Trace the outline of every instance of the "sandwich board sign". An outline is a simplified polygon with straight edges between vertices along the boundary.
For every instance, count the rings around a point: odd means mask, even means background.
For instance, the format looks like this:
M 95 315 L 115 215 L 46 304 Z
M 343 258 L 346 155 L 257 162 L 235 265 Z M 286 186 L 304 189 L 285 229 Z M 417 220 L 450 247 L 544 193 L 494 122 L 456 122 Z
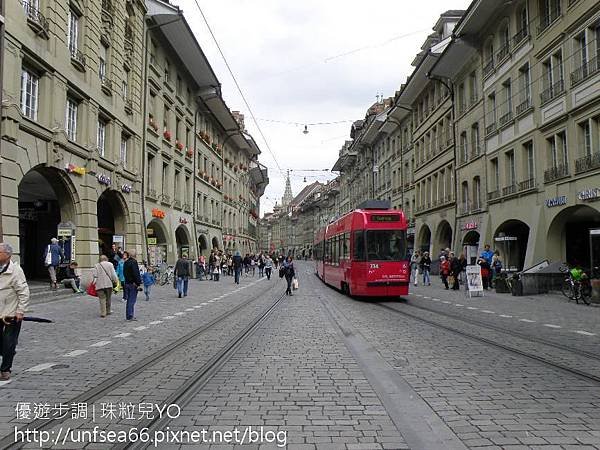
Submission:
M 466 270 L 467 286 L 470 297 L 475 296 L 483 296 L 483 291 L 484 293 L 481 271 L 481 266 L 477 265 L 466 265 Z

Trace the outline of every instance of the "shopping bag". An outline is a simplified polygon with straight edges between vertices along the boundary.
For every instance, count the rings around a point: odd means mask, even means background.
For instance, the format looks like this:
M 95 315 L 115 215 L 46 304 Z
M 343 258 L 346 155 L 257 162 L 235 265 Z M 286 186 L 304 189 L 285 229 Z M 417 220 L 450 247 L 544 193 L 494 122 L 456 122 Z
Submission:
M 285 273 L 285 268 L 283 267 L 282 266 L 279 270 L 279 277 L 282 278 L 284 277 Z
M 294 278 L 292 282 L 292 287 L 294 290 L 298 290 L 299 286 L 299 283 L 297 278 Z
M 455 283 L 455 279 L 454 275 L 449 275 L 451 276 L 448 276 L 447 280 L 449 284 L 453 284 Z
M 92 281 L 89 285 L 86 291 L 87 294 L 94 297 L 98 297 L 98 293 L 97 293 L 95 281 Z
M 122 290 L 122 286 L 120 282 L 121 281 L 117 279 L 117 281 L 113 288 L 113 292 L 116 293 L 120 292 Z

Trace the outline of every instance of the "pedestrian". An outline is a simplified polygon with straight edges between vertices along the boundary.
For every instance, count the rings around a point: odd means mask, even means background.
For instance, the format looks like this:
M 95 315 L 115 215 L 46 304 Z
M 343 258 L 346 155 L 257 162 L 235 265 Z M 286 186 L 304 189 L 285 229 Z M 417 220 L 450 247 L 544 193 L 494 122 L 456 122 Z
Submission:
M 243 259 L 242 261 L 241 253 L 237 250 L 236 250 L 232 259 L 233 263 L 234 275 L 234 280 L 235 284 L 240 284 L 240 277 L 242 269 Z
M 216 251 L 212 250 L 210 256 L 209 255 L 208 269 L 211 281 L 212 280 L 214 279 L 213 273 L 215 260 L 215 252 Z
M 481 268 L 481 274 L 483 289 L 487 290 L 489 286 L 490 270 L 490 265 L 485 258 L 481 257 L 478 261 L 477 264 L 479 264 Z
M 450 274 L 450 264 L 444 255 L 440 256 L 440 272 L 441 278 L 446 290 L 450 289 L 449 288 L 448 281 L 448 277 Z
M 499 256 L 495 254 L 494 255 L 492 259 L 491 272 L 491 287 L 495 287 L 495 281 L 501 273 L 502 269 L 502 262 Z
M 76 261 L 72 261 L 69 265 L 65 270 L 65 277 L 61 281 L 65 287 L 70 287 L 75 293 L 82 294 L 86 292 L 80 288 L 80 278 L 76 271 L 78 267 L 78 263 Z
M 268 254 L 267 256 L 266 254 L 264 261 L 264 270 L 268 280 L 270 280 L 271 275 L 273 266 L 273 261 Z
M 461 266 L 460 278 L 459 283 L 460 283 L 464 284 L 466 289 L 468 290 L 468 288 L 466 285 L 466 273 L 467 261 L 466 257 L 464 253 L 461 253 L 459 257 L 459 261 Z
M 0 243 L 0 353 L 2 360 L 0 367 L 0 381 L 10 380 L 11 370 L 23 318 L 28 308 L 30 293 L 24 272 L 19 265 L 11 260 L 13 249 L 8 243 Z
M 134 315 L 135 304 L 137 299 L 138 287 L 140 287 L 142 283 L 138 264 L 135 258 L 136 254 L 134 249 L 127 252 L 127 258 L 124 264 L 123 270 L 124 278 L 124 288 L 126 292 L 126 320 L 131 321 L 137 320 Z
M 58 286 L 57 283 L 57 271 L 58 267 L 61 263 L 63 258 L 63 252 L 61 248 L 58 244 L 58 239 L 53 237 L 50 244 L 46 248 L 44 255 L 44 262 L 49 274 L 51 281 L 51 289 L 56 290 Z
M 431 259 L 429 256 L 429 252 L 425 251 L 422 257 L 421 257 L 419 266 L 420 270 L 423 275 L 423 285 L 430 285 L 430 279 Z
M 127 292 L 125 288 L 124 265 L 129 255 L 128 252 L 123 252 L 123 256 L 122 257 L 118 262 L 116 270 L 117 275 L 119 279 L 123 292 L 122 301 L 126 303 L 127 297 L 126 299 L 127 293 Z
M 455 257 L 454 253 L 450 252 L 450 267 L 451 273 L 453 277 L 453 281 L 452 290 L 459 290 L 459 284 L 460 274 L 462 270 L 462 264 L 459 259 Z
M 414 282 L 414 286 L 418 286 L 418 275 L 421 256 L 420 255 L 420 251 L 416 250 L 413 254 L 410 261 L 411 267 L 411 274 L 413 277 Z
M 480 257 L 486 260 L 490 267 L 491 267 L 494 254 L 495 253 L 490 250 L 490 245 L 486 244 L 484 247 L 484 251 L 481 253 Z
M 219 281 L 221 270 L 221 259 L 219 255 L 215 255 L 213 273 L 213 280 L 215 281 Z
M 291 287 L 292 286 L 292 282 L 295 276 L 295 271 L 292 256 L 288 256 L 284 263 L 283 262 L 284 275 L 286 279 L 287 283 L 286 295 L 293 295 Z
M 190 262 L 187 257 L 187 254 L 184 253 L 177 261 L 175 265 L 174 271 L 174 275 L 176 279 L 176 283 L 178 294 L 178 298 L 185 297 L 187 296 L 188 288 L 189 278 L 191 274 L 191 266 Z
M 265 261 L 265 259 L 262 253 L 258 255 L 258 262 L 259 276 L 261 279 L 264 275 Z
M 248 275 L 250 268 L 250 255 L 248 254 L 247 253 L 243 260 L 245 276 L 248 277 Z
M 117 284 L 119 280 L 113 265 L 108 259 L 107 255 L 101 255 L 100 262 L 95 265 L 94 270 L 94 278 L 100 306 L 100 317 L 103 318 L 111 314 L 111 300 L 113 289 Z
M 148 301 L 150 300 L 151 289 L 153 285 L 154 285 L 156 281 L 154 276 L 152 272 L 150 270 L 146 270 L 141 276 L 142 280 L 145 297 L 146 297 L 145 300 Z

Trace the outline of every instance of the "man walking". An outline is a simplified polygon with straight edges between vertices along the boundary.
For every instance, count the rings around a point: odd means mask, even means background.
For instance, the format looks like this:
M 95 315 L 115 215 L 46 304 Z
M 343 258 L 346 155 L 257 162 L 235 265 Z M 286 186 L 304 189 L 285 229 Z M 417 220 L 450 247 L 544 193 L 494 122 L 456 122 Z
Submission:
M 264 270 L 267 277 L 267 280 L 270 280 L 271 274 L 272 272 L 273 262 L 269 255 L 266 255 L 264 263 Z
M 128 255 L 123 267 L 123 272 L 125 284 L 124 288 L 126 292 L 126 320 L 131 321 L 135 321 L 134 313 L 134 309 L 137 298 L 138 288 L 142 283 L 138 263 L 135 258 L 136 254 L 135 250 L 131 250 L 128 252 L 124 252 Z
M 240 252 L 236 250 L 234 255 L 232 259 L 233 259 L 234 276 L 234 280 L 235 284 L 240 284 L 240 276 L 242 268 L 242 258 Z
M 13 249 L 8 243 L 0 243 L 0 353 L 2 357 L 2 362 L 0 366 L 0 380 L 5 381 L 10 379 L 11 370 L 22 321 L 28 306 L 30 294 L 25 275 L 21 267 L 11 260 Z
M 62 261 L 63 257 L 63 253 L 61 248 L 58 244 L 58 238 L 52 238 L 50 243 L 47 247 L 44 254 L 44 263 L 48 270 L 51 281 L 51 288 L 55 290 L 58 288 L 57 282 L 57 271 L 58 267 Z
M 183 254 L 177 261 L 175 266 L 174 273 L 176 280 L 178 294 L 178 298 L 185 297 L 187 296 L 189 278 L 191 275 L 191 266 L 190 261 L 188 261 L 187 255 Z

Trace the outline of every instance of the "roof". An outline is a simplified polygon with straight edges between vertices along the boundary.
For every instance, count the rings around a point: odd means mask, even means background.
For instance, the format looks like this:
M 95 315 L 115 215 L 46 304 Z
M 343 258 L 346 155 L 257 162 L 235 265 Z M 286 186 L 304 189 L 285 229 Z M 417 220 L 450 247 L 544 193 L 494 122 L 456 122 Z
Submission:
M 291 205 L 296 206 L 301 204 L 312 194 L 323 186 L 320 182 L 317 181 L 303 188 L 297 196 L 292 200 Z

